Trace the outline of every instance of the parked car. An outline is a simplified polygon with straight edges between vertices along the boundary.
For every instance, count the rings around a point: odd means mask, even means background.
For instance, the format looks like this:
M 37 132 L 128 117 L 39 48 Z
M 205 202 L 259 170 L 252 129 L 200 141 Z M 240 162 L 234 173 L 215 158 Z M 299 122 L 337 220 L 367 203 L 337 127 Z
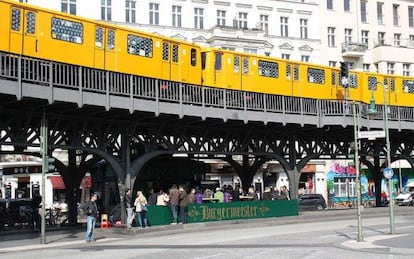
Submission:
M 304 194 L 300 195 L 298 200 L 299 206 L 299 208 L 303 210 L 305 209 L 309 209 L 324 210 L 327 206 L 326 207 L 326 202 L 324 198 L 321 194 Z
M 410 182 L 404 187 L 402 191 L 396 198 L 396 203 L 401 206 L 402 205 L 409 205 L 413 206 L 414 204 L 414 182 Z

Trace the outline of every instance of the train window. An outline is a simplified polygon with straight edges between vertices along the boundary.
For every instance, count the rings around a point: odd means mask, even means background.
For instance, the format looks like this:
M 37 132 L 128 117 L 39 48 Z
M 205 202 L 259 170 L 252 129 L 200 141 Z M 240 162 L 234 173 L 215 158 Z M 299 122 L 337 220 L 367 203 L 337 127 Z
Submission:
M 29 12 L 26 14 L 27 20 L 26 33 L 29 34 L 34 34 L 35 32 L 36 16 L 34 12 Z
M 403 92 L 408 93 L 414 93 L 414 81 L 412 80 L 403 80 Z
M 153 43 L 152 39 L 134 35 L 130 34 L 128 36 L 128 41 L 127 45 L 128 51 L 129 54 L 147 57 L 152 57 L 153 49 Z
M 294 68 L 294 80 L 299 80 L 299 69 L 298 65 L 295 65 Z
M 291 64 L 286 64 L 286 79 L 291 79 Z
M 323 69 L 309 68 L 307 70 L 307 78 L 308 82 L 318 84 L 324 84 L 325 82 L 325 72 Z
M 83 25 L 80 23 L 62 19 L 60 18 L 54 17 L 52 18 L 51 27 L 51 38 L 56 39 L 73 43 L 82 44 L 83 42 Z
M 258 65 L 258 74 L 261 76 L 268 77 L 277 78 L 279 77 L 278 64 L 279 63 L 274 62 L 259 60 Z
M 240 71 L 240 57 L 236 56 L 234 58 L 234 73 L 239 73 Z
M 351 74 L 348 76 L 349 80 L 348 87 L 353 88 L 357 88 L 357 78 L 356 74 Z
M 12 12 L 11 29 L 15 31 L 20 31 L 20 22 L 21 10 L 12 8 Z
M 247 57 L 244 57 L 243 60 L 243 74 L 248 74 L 249 70 L 249 61 Z
M 115 31 L 113 30 L 109 30 L 108 32 L 107 49 L 112 50 L 115 48 Z
M 335 71 L 331 71 L 331 85 L 334 86 L 336 85 L 336 79 L 337 73 Z
M 384 82 L 383 84 L 388 86 L 389 84 L 390 86 L 390 91 L 394 92 L 395 90 L 395 80 L 393 79 L 389 79 L 389 83 L 387 78 L 384 78 Z
M 172 49 L 172 61 L 176 63 L 178 63 L 179 59 L 179 45 L 173 44 Z
M 222 53 L 215 53 L 215 70 L 221 70 L 222 67 L 222 63 L 221 59 L 222 57 Z
M 164 61 L 168 61 L 169 59 L 169 43 L 165 42 L 163 42 L 163 44 L 162 57 Z
M 207 53 L 203 52 L 202 51 L 201 56 L 202 70 L 204 70 L 206 66 L 206 54 Z
M 368 79 L 368 89 L 372 91 L 378 90 L 377 89 L 377 78 L 373 76 L 369 76 Z
M 197 53 L 196 49 L 192 48 L 191 51 L 191 64 L 192 66 L 196 66 L 197 64 Z
M 103 29 L 99 27 L 97 27 L 95 33 L 95 46 L 101 48 L 103 47 Z

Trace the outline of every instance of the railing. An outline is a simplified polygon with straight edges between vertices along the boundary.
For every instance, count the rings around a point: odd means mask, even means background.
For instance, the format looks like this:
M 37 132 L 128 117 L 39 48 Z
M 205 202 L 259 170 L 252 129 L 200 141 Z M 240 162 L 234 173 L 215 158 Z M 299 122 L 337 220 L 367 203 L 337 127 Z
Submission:
M 283 114 L 295 114 L 305 116 L 315 116 L 319 117 L 334 116 L 350 116 L 350 105 L 342 100 L 326 100 L 274 95 L 258 93 L 215 88 L 204 87 L 138 76 L 112 72 L 42 60 L 22 57 L 5 53 L 0 53 L 0 78 L 21 82 L 29 82 L 37 85 L 58 88 L 76 90 L 80 92 L 87 92 L 140 99 L 205 107 Z M 389 121 L 414 121 L 414 109 L 410 107 L 389 106 Z M 361 116 L 366 118 L 367 105 L 359 103 L 357 109 L 361 111 Z M 378 111 L 383 112 L 382 106 L 377 105 Z M 376 118 L 382 119 L 381 112 Z
M 362 43 L 352 42 L 345 42 L 341 44 L 342 49 L 342 53 L 351 51 L 352 52 L 364 52 L 368 49 L 366 44 Z

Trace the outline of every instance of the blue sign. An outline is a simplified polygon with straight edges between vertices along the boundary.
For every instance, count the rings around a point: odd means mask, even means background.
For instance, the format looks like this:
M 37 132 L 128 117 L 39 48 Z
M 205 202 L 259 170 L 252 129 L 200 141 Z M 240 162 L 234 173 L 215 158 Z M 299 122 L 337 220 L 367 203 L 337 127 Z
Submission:
M 393 177 L 394 173 L 393 169 L 390 167 L 388 167 L 384 169 L 383 172 L 383 176 L 388 179 L 391 179 Z

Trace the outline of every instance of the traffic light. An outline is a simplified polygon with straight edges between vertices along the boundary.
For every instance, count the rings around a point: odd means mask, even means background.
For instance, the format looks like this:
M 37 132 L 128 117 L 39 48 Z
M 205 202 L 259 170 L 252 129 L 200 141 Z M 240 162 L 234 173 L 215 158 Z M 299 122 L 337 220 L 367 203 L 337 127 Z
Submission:
M 348 64 L 347 62 L 340 62 L 340 77 L 343 78 L 348 78 L 349 73 L 349 69 Z
M 55 171 L 55 164 L 54 164 L 56 159 L 52 157 L 47 157 L 47 161 L 48 165 L 47 170 L 48 172 L 52 172 Z

